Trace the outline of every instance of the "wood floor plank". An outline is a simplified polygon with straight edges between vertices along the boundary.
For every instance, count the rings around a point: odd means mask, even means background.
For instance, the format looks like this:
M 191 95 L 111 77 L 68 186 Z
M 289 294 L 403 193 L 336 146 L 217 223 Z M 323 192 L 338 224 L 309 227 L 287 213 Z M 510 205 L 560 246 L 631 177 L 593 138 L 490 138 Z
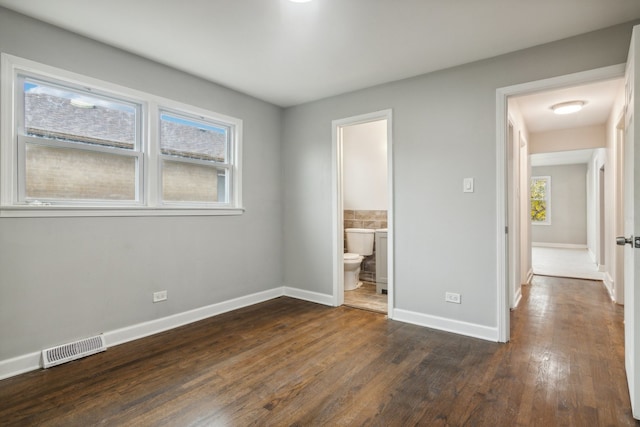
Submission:
M 511 314 L 511 343 L 499 344 L 389 320 L 384 315 L 345 307 L 333 308 L 284 297 L 235 311 L 112 348 L 102 353 L 46 370 L 37 371 L 0 381 L 0 426 L 86 426 L 90 425 L 195 426 L 270 426 L 293 425 L 306 426 L 349 425 L 388 426 L 420 425 L 435 426 L 552 426 L 640 426 L 631 416 L 624 366 L 623 308 L 611 303 L 601 282 L 543 277 L 535 277 L 531 286 L 524 286 L 522 302 Z

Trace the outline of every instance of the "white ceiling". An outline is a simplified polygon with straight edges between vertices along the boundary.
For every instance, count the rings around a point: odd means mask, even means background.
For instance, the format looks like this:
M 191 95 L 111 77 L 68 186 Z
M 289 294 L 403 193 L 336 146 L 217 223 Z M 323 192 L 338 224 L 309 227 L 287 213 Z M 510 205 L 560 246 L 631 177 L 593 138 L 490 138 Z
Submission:
M 621 95 L 623 88 L 623 78 L 606 81 L 523 96 L 513 98 L 524 118 L 528 131 L 533 133 L 603 124 L 607 121 L 617 96 Z M 550 107 L 556 104 L 575 100 L 584 101 L 585 105 L 580 112 L 566 115 L 555 115 Z
M 0 0 L 0 5 L 182 70 L 281 106 L 289 106 L 498 55 L 545 43 L 640 18 L 640 1 L 636 0 L 401 0 L 315 0 L 310 3 L 298 4 L 282 0 Z

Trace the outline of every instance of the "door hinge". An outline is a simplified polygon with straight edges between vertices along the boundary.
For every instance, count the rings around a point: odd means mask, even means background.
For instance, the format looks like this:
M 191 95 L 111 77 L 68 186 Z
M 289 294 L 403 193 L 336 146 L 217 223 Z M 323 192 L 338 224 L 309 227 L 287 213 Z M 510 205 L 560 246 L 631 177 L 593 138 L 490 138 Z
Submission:
M 508 234 L 508 226 L 505 226 L 505 234 Z

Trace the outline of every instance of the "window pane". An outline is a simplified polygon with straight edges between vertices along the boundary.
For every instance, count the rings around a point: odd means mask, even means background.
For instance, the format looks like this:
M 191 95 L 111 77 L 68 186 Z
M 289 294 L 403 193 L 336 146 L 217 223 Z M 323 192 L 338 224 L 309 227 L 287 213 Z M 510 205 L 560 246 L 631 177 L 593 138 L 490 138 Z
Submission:
M 533 178 L 531 181 L 531 200 L 545 200 L 547 192 L 547 179 L 537 179 Z
M 546 207 L 546 202 L 542 200 L 531 200 L 531 220 L 537 222 L 543 222 L 547 220 Z
M 227 198 L 226 182 L 227 180 L 227 170 L 223 168 L 218 168 L 210 166 L 174 161 L 164 161 L 162 171 L 162 186 L 163 200 L 167 201 L 184 202 L 212 202 L 227 203 Z
M 135 148 L 136 136 L 137 108 L 133 105 L 120 102 L 97 96 L 90 93 L 45 84 L 35 80 L 25 79 L 23 87 L 25 112 L 24 119 L 24 133 L 30 136 L 43 137 L 59 140 L 131 149 Z
M 26 199 L 106 200 L 136 200 L 136 193 L 137 159 L 133 157 L 116 155 L 100 152 L 75 149 L 58 148 L 26 144 Z
M 195 159 L 228 163 L 228 139 L 229 131 L 227 127 L 193 119 L 165 113 L 161 113 L 160 136 L 160 146 L 162 154 Z

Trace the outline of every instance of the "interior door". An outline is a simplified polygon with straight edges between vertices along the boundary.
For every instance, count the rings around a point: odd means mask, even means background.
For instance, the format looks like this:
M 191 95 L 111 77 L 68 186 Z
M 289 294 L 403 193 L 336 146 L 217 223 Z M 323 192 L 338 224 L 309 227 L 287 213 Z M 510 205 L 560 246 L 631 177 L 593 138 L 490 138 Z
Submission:
M 624 278 L 625 306 L 624 310 L 625 326 L 625 364 L 633 414 L 634 418 L 640 419 L 640 266 L 640 132 L 634 133 L 634 113 L 637 108 L 636 102 L 635 91 L 639 67 L 637 62 L 640 57 L 638 36 L 639 37 L 640 26 L 636 26 L 633 31 L 628 58 L 625 78 L 626 100 L 625 125 L 624 207 L 626 245 L 624 251 Z M 636 238 L 639 239 L 636 245 Z

